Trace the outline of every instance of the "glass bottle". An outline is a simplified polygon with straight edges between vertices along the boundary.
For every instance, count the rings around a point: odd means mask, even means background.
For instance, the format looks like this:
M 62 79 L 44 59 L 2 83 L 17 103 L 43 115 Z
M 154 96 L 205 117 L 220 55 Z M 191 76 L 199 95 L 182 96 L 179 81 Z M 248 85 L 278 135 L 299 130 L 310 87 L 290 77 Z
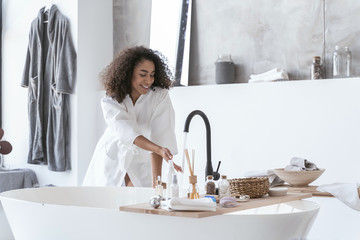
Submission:
M 172 182 L 170 186 L 170 198 L 180 197 L 179 196 L 179 188 L 177 176 L 175 173 L 172 176 Z
M 335 49 L 333 53 L 333 78 L 337 78 L 341 77 L 341 57 L 341 50 L 340 46 L 335 46 Z
M 222 197 L 226 197 L 230 196 L 230 186 L 226 175 L 222 175 L 220 180 L 219 183 L 219 198 L 221 199 Z
M 206 194 L 209 195 L 215 195 L 216 193 L 216 188 L 215 183 L 213 179 L 213 176 L 212 175 L 208 175 L 207 178 L 205 185 Z
M 345 77 L 350 77 L 351 75 L 351 66 L 352 58 L 352 54 L 349 48 L 349 47 L 346 46 L 344 49 L 344 53 L 345 69 Z
M 163 188 L 161 178 L 159 175 L 157 178 L 157 183 L 155 187 L 155 194 L 160 196 L 163 197 Z
M 188 194 L 188 198 L 193 199 L 198 199 L 200 198 L 199 193 L 199 189 L 197 183 L 197 176 L 195 175 L 191 176 L 189 176 L 189 181 L 190 185 L 189 183 Z
M 169 160 L 168 162 L 169 164 L 167 178 L 167 183 L 166 181 L 167 188 L 166 186 L 167 190 L 166 192 L 167 192 L 166 196 L 167 198 L 171 198 L 170 190 L 170 186 L 171 186 L 173 180 L 173 176 L 175 173 L 173 162 L 173 160 Z
M 314 80 L 315 79 L 322 79 L 323 77 L 323 70 L 321 62 L 321 58 L 319 56 L 315 56 L 314 58 L 313 56 L 313 62 L 311 66 L 311 74 L 310 79 Z

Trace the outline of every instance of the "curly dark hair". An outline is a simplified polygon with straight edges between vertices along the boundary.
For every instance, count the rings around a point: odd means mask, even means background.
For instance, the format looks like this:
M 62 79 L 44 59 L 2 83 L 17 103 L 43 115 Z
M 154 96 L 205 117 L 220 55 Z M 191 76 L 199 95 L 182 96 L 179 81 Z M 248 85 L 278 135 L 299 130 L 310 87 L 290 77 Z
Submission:
M 107 95 L 118 101 L 120 103 L 123 101 L 127 94 L 131 94 L 132 90 L 131 80 L 132 78 L 134 67 L 143 60 L 148 60 L 153 62 L 155 66 L 154 82 L 150 88 L 159 87 L 165 89 L 172 87 L 172 74 L 168 66 L 166 57 L 159 52 L 142 46 L 137 46 L 135 47 L 129 48 L 122 50 L 106 68 L 102 72 L 100 76 L 102 83 Z

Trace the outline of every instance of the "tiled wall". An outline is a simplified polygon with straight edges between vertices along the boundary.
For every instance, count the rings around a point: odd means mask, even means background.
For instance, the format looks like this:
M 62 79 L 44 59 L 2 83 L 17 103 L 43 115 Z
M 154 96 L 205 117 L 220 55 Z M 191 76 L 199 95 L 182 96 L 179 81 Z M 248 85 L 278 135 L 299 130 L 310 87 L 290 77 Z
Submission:
M 360 76 L 360 70 L 357 66 L 360 59 L 360 13 L 360 0 L 304 0 L 300 1 L 284 0 L 193 0 L 190 54 L 189 81 L 190 85 L 215 84 L 215 62 L 219 53 L 230 53 L 236 65 L 235 72 L 235 81 L 239 83 L 248 81 L 250 74 L 258 74 L 276 67 L 284 68 L 289 74 L 291 80 L 310 79 L 310 66 L 313 56 L 321 56 L 326 66 L 326 77 L 331 78 L 331 56 L 334 46 L 338 44 L 349 46 L 353 54 L 353 76 Z M 127 14 L 132 20 L 127 19 L 120 22 L 116 21 L 118 15 L 114 14 L 115 46 L 133 45 L 134 42 L 148 45 L 148 39 L 142 35 L 150 32 L 147 12 L 151 6 L 151 0 L 141 1 L 136 0 L 131 3 L 141 6 L 143 14 L 135 16 Z M 130 1 L 114 0 L 114 8 L 129 8 Z M 126 22 L 128 31 L 116 32 L 117 26 L 123 26 Z M 122 37 L 122 42 L 116 44 L 116 40 L 119 33 Z

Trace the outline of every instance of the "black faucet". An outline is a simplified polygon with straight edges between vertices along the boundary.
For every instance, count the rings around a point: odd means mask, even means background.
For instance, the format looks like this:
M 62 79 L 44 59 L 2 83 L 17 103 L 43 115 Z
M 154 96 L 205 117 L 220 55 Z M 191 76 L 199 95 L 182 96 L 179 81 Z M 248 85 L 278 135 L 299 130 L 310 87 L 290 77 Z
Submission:
M 205 171 L 205 180 L 208 175 L 212 175 L 214 179 L 214 180 L 218 180 L 220 178 L 220 174 L 218 172 L 221 162 L 222 161 L 219 161 L 216 172 L 213 172 L 213 170 L 211 158 L 211 132 L 210 125 L 209 121 L 207 117 L 202 111 L 198 110 L 193 110 L 188 116 L 185 122 L 184 132 L 189 132 L 189 126 L 192 118 L 196 115 L 198 115 L 202 117 L 205 123 L 206 129 L 207 152 L 207 159 Z

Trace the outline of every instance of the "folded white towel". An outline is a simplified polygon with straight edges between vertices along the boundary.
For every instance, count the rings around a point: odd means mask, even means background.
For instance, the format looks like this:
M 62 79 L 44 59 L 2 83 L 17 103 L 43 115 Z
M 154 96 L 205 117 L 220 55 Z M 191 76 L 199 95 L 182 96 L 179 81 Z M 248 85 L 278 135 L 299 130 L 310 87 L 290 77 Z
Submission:
M 184 198 L 178 198 L 176 197 L 163 202 L 162 204 L 162 208 L 166 210 L 172 210 L 191 211 L 216 211 L 216 202 L 209 198 L 192 199 Z
M 303 158 L 297 157 L 293 157 L 290 161 L 290 165 L 287 165 L 284 170 L 287 171 L 305 171 L 318 170 L 317 166 L 313 163 Z
M 265 77 L 267 76 L 276 74 L 283 71 L 283 69 L 279 68 L 275 68 L 273 69 L 272 69 L 268 71 L 258 74 L 254 74 L 250 75 L 251 80 L 252 79 L 255 79 Z
M 360 211 L 360 199 L 358 191 L 358 189 L 360 185 L 359 183 L 333 183 L 335 184 L 330 184 L 322 185 L 318 187 L 317 188 L 318 191 L 331 193 L 333 196 L 337 198 L 345 204 L 351 208 L 355 210 Z
M 283 69 L 279 68 L 275 68 L 273 69 L 268 71 L 260 74 L 254 75 L 256 74 L 250 75 L 249 83 L 262 82 L 270 81 L 289 80 L 289 78 L 287 72 Z
M 284 181 L 277 176 L 273 170 L 262 170 L 260 171 L 249 171 L 244 173 L 244 176 L 247 177 L 267 177 L 269 178 L 269 182 L 271 187 L 284 184 Z

